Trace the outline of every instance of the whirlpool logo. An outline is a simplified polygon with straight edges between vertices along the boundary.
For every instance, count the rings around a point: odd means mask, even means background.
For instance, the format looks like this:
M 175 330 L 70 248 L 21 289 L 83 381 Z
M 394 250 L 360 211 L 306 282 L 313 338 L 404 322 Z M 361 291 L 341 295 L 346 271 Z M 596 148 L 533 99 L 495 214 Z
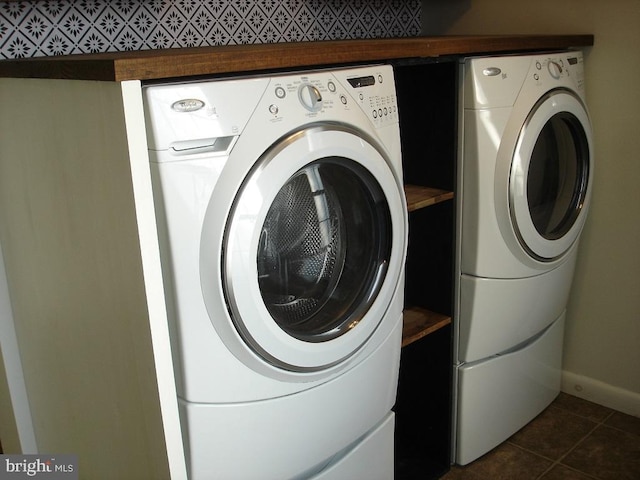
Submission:
M 15 480 L 30 479 L 53 480 L 78 480 L 77 455 L 57 455 L 53 456 L 49 455 L 30 454 L 28 455 L 0 455 L 0 480 Z

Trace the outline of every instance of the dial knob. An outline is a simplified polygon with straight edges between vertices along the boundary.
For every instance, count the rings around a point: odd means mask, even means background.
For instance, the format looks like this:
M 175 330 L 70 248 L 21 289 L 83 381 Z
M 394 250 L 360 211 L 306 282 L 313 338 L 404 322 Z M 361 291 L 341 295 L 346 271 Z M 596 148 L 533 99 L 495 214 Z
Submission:
M 312 112 L 316 112 L 322 109 L 322 96 L 319 90 L 314 86 L 310 84 L 304 84 L 299 87 L 298 93 L 299 99 L 302 105 L 308 110 Z
M 554 61 L 549 61 L 548 64 L 548 70 L 551 76 L 556 79 L 560 78 L 563 69 L 561 65 L 558 62 Z

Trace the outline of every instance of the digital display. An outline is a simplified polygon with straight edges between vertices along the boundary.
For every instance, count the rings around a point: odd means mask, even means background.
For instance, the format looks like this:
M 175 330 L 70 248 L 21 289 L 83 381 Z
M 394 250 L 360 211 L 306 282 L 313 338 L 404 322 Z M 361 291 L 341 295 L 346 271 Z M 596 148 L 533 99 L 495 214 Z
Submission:
M 349 77 L 348 81 L 352 86 L 352 87 L 356 88 L 374 85 L 375 84 L 375 80 L 374 76 L 364 76 L 366 77 L 350 78 Z
M 579 62 L 578 61 L 577 57 L 569 57 L 568 59 L 568 63 L 571 65 L 575 65 Z

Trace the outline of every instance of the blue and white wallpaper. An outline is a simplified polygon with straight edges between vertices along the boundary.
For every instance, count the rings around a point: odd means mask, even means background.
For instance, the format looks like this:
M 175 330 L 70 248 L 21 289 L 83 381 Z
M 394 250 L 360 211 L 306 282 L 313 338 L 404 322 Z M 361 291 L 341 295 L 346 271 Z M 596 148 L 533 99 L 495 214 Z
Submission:
M 151 49 L 243 44 L 418 36 L 421 28 L 421 0 L 141 0 L 38 0 L 0 3 L 0 59 Z

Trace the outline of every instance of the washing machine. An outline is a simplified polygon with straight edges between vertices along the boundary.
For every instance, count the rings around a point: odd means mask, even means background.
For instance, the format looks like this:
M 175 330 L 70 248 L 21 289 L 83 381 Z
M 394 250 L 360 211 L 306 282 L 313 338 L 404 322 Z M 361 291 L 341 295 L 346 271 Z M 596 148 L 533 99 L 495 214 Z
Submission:
M 456 347 L 455 364 L 456 382 L 455 461 L 463 465 L 477 458 L 505 440 L 542 411 L 559 394 L 565 310 L 572 282 L 580 235 L 588 213 L 593 181 L 593 161 L 592 130 L 585 102 L 583 55 L 578 51 L 470 58 L 461 62 L 460 141 L 459 147 L 456 300 Z
M 404 272 L 407 238 L 407 211 L 403 189 L 397 104 L 392 67 L 376 66 L 150 84 L 143 86 L 148 142 L 180 412 L 190 479 L 284 479 L 393 478 L 394 416 L 391 409 L 395 401 L 401 344 Z

